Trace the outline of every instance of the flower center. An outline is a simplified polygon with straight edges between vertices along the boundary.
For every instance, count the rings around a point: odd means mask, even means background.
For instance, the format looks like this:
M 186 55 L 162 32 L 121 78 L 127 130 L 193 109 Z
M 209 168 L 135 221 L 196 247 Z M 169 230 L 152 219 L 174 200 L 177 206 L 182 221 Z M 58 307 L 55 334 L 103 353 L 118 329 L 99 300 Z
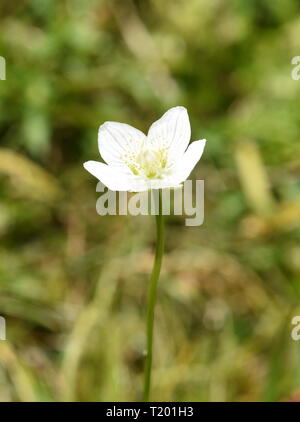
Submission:
M 143 146 L 137 154 L 130 156 L 131 160 L 126 159 L 125 161 L 128 167 L 129 167 L 133 174 L 138 175 L 144 177 L 148 179 L 161 178 L 167 169 L 167 148 L 160 148 L 160 149 L 148 147 Z
M 157 178 L 161 176 L 162 172 L 166 165 L 166 158 L 162 151 L 158 150 L 148 149 L 143 149 L 140 153 L 138 158 L 141 168 L 140 170 L 141 174 L 145 176 L 150 179 Z

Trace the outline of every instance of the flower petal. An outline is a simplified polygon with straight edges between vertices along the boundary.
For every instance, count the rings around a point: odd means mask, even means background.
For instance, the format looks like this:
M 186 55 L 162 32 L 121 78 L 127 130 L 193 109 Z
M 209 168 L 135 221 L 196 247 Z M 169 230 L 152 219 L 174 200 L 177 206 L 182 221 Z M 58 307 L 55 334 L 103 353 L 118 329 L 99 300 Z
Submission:
M 125 156 L 129 154 L 135 156 L 140 151 L 141 147 L 146 140 L 146 136 L 139 130 L 127 124 L 115 122 L 106 122 L 100 126 L 98 134 L 98 143 L 100 155 L 107 164 L 117 166 L 125 167 L 127 172 L 130 173 L 129 169 L 125 163 Z
M 92 161 L 88 161 L 83 164 L 84 168 L 99 180 L 112 191 L 127 191 L 131 189 L 133 176 L 128 175 L 118 169 L 100 162 Z
M 172 161 L 177 161 L 183 154 L 187 147 L 190 140 L 191 132 L 190 124 L 187 111 L 183 106 L 179 106 L 170 109 L 158 120 L 152 124 L 149 130 L 147 141 L 163 147 L 169 148 L 168 157 L 169 162 Z
M 195 141 L 191 143 L 178 164 L 175 168 L 173 177 L 175 182 L 180 183 L 186 180 L 201 157 L 206 143 L 205 139 L 201 140 Z
M 154 189 L 175 188 L 180 186 L 181 185 L 174 181 L 172 177 L 167 177 L 169 178 L 159 179 L 144 179 L 136 178 L 131 185 L 131 187 L 130 191 L 133 192 L 140 192 L 149 190 Z

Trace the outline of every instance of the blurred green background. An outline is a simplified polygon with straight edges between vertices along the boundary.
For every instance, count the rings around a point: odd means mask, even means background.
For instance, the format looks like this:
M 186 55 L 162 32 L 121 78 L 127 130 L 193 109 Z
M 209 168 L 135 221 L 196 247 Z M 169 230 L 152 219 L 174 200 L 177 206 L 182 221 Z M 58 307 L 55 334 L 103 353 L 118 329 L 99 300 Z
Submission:
M 0 7 L 0 54 L 7 60 L 7 81 L 0 81 L 0 237 L 0 313 L 7 321 L 7 341 L 0 341 L 0 401 L 128 401 L 141 399 L 147 282 L 153 261 L 154 219 L 150 217 L 111 216 L 101 217 L 96 213 L 96 180 L 83 169 L 82 163 L 89 159 L 98 160 L 97 129 L 106 120 L 126 122 L 144 131 L 170 107 L 181 104 L 189 110 L 193 139 L 208 138 L 206 151 L 191 177 L 205 180 L 205 221 L 202 227 L 185 227 L 184 217 L 172 216 L 167 218 L 166 252 L 160 281 L 155 334 L 155 355 L 152 399 L 180 401 L 272 401 L 296 399 L 300 389 L 300 344 L 291 338 L 291 317 L 300 314 L 300 82 L 291 78 L 291 58 L 300 54 L 300 6 L 297 0 L 209 0 L 122 0 L 117 1 L 101 0 L 21 0 L 17 2 L 2 0 Z

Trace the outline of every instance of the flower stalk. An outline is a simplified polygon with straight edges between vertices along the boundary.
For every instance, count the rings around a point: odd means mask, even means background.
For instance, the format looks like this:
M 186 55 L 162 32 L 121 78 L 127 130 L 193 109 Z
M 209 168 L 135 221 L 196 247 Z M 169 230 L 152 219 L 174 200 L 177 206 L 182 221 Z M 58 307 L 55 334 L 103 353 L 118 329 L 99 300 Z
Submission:
M 145 364 L 144 393 L 143 398 L 145 402 L 148 402 L 150 397 L 152 369 L 153 351 L 153 333 L 154 323 L 155 307 L 157 295 L 157 286 L 159 278 L 164 249 L 164 219 L 162 211 L 162 193 L 160 188 L 158 195 L 158 213 L 156 216 L 156 236 L 157 234 L 156 248 L 154 264 L 150 278 L 148 290 L 147 319 L 146 324 L 147 342 L 147 346 Z

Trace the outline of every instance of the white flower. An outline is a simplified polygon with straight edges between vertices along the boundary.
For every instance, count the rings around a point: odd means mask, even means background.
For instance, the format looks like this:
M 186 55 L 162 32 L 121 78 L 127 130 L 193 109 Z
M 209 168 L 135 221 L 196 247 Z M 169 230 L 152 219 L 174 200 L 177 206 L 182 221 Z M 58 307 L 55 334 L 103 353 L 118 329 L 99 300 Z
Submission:
M 94 161 L 84 162 L 84 168 L 97 178 L 112 191 L 129 191 L 136 192 L 171 187 L 178 187 L 189 175 L 201 157 L 206 143 L 205 139 L 193 142 L 188 146 L 190 139 L 191 131 L 189 119 L 186 108 L 178 106 L 170 109 L 157 121 L 152 124 L 147 135 L 127 124 L 115 122 L 105 122 L 99 129 L 98 140 L 100 155 L 107 164 Z

